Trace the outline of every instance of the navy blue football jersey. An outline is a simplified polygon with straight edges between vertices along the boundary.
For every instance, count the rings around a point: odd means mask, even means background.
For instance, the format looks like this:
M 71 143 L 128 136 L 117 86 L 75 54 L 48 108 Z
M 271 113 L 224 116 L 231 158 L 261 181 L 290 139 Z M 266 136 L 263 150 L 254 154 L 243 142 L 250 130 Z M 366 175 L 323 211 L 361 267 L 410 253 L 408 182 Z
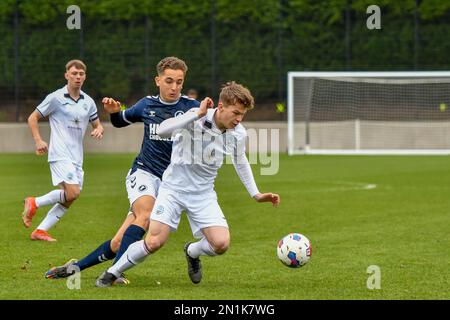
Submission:
M 133 162 L 132 172 L 138 168 L 149 172 L 162 179 L 163 174 L 170 162 L 172 149 L 172 143 L 171 139 L 163 139 L 156 134 L 157 129 L 161 122 L 169 118 L 177 116 L 182 114 L 193 108 L 199 107 L 200 103 L 196 100 L 187 97 L 183 95 L 177 102 L 171 104 L 162 102 L 158 96 L 148 96 L 142 99 L 130 108 L 115 114 L 115 120 L 111 115 L 111 121 L 115 127 L 122 127 L 137 122 L 144 122 L 145 131 L 140 152 Z

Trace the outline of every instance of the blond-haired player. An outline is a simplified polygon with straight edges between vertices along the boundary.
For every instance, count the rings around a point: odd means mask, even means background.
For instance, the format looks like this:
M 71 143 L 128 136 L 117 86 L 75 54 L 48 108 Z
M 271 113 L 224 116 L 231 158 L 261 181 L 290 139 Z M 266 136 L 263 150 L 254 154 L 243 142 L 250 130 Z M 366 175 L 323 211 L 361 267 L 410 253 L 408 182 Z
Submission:
M 83 167 L 83 140 L 88 123 L 92 124 L 93 129 L 90 135 L 96 139 L 102 139 L 104 130 L 100 122 L 94 100 L 81 90 L 86 78 L 86 66 L 81 60 L 70 60 L 66 65 L 65 77 L 67 84 L 63 87 L 49 94 L 44 100 L 31 114 L 28 119 L 28 124 L 35 142 L 36 154 L 42 155 L 48 152 L 48 157 L 53 185 L 60 188 L 38 197 L 27 197 L 24 202 L 24 209 L 22 215 L 24 227 L 29 228 L 38 208 L 45 206 L 52 205 L 45 218 L 31 234 L 31 240 L 56 241 L 48 232 L 63 216 L 71 205 L 79 196 L 82 188 L 84 175 Z M 39 130 L 38 121 L 46 117 L 49 118 L 51 132 L 49 145 L 42 138 Z

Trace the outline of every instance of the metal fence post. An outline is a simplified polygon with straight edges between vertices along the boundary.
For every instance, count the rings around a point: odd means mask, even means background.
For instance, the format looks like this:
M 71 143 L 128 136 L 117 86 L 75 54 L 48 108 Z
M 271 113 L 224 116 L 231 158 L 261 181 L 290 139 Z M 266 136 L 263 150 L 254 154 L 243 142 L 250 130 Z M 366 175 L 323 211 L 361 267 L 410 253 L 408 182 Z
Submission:
M 15 118 L 16 122 L 20 122 L 20 114 L 19 91 L 19 86 L 20 80 L 19 69 L 19 6 L 20 0 L 16 0 L 14 12 L 14 97 L 16 110 L 15 114 Z
M 217 91 L 217 52 L 216 47 L 217 43 L 216 24 L 216 17 L 215 19 L 216 11 L 216 0 L 211 0 L 211 18 L 210 16 L 211 22 L 210 20 L 211 28 L 211 96 L 215 99 Z
M 418 70 L 419 68 L 419 52 L 420 46 L 419 29 L 419 25 L 420 21 L 419 12 L 418 8 L 420 4 L 420 0 L 416 0 L 415 2 L 414 13 L 414 70 Z

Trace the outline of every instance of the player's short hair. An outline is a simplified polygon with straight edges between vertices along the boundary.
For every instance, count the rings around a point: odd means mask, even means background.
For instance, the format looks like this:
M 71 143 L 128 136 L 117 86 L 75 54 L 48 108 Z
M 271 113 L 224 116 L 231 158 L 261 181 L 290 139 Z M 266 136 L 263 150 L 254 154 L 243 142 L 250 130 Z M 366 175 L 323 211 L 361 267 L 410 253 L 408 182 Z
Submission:
M 75 66 L 77 69 L 81 69 L 85 71 L 86 73 L 87 68 L 84 62 L 80 60 L 76 59 L 73 59 L 66 63 L 66 71 L 68 71 L 71 67 Z
M 238 103 L 242 104 L 246 109 L 250 110 L 254 108 L 254 99 L 249 89 L 240 84 L 239 84 L 234 81 L 230 81 L 232 82 L 228 82 L 223 86 L 219 96 L 219 100 L 226 106 L 230 105 L 234 105 Z
M 170 56 L 172 57 L 167 57 L 162 59 L 157 65 L 156 70 L 157 68 L 157 74 L 160 75 L 167 69 L 180 70 L 182 70 L 185 75 L 186 75 L 188 68 L 185 62 L 182 60 L 176 57 Z

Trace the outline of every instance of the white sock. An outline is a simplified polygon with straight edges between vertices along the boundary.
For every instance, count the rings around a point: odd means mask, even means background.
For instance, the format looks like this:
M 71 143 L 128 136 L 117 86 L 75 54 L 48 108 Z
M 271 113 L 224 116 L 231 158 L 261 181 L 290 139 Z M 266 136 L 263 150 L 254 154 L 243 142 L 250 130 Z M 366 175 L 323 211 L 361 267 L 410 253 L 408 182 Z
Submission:
M 111 267 L 106 271 L 113 274 L 118 278 L 122 273 L 136 265 L 144 261 L 150 253 L 147 248 L 144 240 L 140 240 L 130 245 L 117 262 Z
M 209 243 L 206 239 L 207 238 L 202 238 L 200 241 L 192 243 L 188 246 L 188 250 L 187 251 L 189 256 L 193 258 L 197 258 L 201 255 L 217 256 L 215 255 L 217 255 Z
M 58 189 L 59 190 L 54 190 L 41 197 L 36 197 L 35 200 L 37 207 L 39 207 L 58 203 L 63 203 L 67 201 L 65 201 L 64 190 Z
M 50 210 L 47 214 L 47 215 L 37 228 L 38 229 L 47 231 L 60 220 L 60 219 L 66 212 L 67 210 L 68 209 L 61 205 L 62 204 L 56 203 Z

